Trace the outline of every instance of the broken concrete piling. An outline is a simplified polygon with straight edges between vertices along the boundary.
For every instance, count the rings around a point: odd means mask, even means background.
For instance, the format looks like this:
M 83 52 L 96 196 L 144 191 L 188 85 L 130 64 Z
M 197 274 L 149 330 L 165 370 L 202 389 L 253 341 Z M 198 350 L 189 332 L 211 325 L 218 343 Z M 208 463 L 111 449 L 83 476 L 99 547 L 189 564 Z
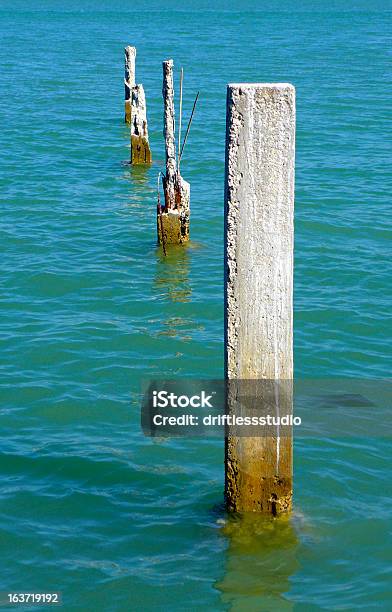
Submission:
M 129 124 L 131 128 L 131 164 L 142 164 L 151 163 L 152 159 L 149 143 L 145 95 L 143 85 L 139 84 L 135 85 L 135 71 L 136 47 L 127 46 L 125 49 L 125 75 L 124 79 L 125 91 L 125 122 Z
M 173 74 L 173 60 L 165 60 L 163 64 L 163 87 L 162 92 L 164 104 L 164 132 L 166 163 L 166 172 L 162 179 L 164 192 L 164 206 L 158 205 L 157 218 L 157 226 L 158 240 L 160 244 L 183 244 L 189 240 L 190 200 L 190 185 L 181 176 L 176 160 L 175 129 L 174 93 Z
M 124 76 L 125 96 L 125 122 L 131 125 L 131 94 L 132 90 L 135 85 L 135 68 L 136 52 L 136 48 L 131 46 L 127 46 L 124 50 L 125 54 L 125 72 Z
M 273 389 L 270 406 L 273 416 L 283 416 L 292 410 L 293 344 L 293 306 L 292 302 L 293 268 L 294 159 L 295 155 L 295 90 L 291 84 L 232 84 L 228 86 L 227 97 L 225 203 L 225 354 L 228 388 L 227 411 L 238 410 L 236 403 L 238 388 L 229 386 L 232 381 L 255 381 L 253 405 L 264 414 L 263 396 L 271 395 L 265 392 L 265 388 Z M 276 515 L 290 510 L 292 494 L 292 442 L 291 431 L 282 438 L 278 424 L 267 436 L 237 437 L 230 428 L 227 433 L 225 453 L 225 496 L 229 511 L 245 512 L 252 511 Z M 266 381 L 260 394 L 255 390 L 260 387 L 260 381 Z

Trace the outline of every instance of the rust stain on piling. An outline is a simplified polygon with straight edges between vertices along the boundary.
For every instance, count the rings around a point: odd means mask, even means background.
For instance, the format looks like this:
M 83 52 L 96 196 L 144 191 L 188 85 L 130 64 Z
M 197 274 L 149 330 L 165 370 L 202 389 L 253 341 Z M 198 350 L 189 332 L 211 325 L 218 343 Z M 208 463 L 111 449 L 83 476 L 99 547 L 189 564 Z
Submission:
M 130 100 L 126 100 L 125 103 L 125 121 L 129 126 L 131 123 L 131 102 Z

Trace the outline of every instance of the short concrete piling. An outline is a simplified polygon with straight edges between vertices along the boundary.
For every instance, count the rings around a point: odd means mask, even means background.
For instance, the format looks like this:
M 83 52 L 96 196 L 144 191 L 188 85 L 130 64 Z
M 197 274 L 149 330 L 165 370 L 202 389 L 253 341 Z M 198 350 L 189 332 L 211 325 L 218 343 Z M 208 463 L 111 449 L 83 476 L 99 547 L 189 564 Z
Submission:
M 253 405 L 264 414 L 263 393 L 256 395 L 261 381 L 274 389 L 273 416 L 283 416 L 292 410 L 293 344 L 293 306 L 292 302 L 293 268 L 294 161 L 295 155 L 295 88 L 288 83 L 276 84 L 229 84 L 227 94 L 225 208 L 225 339 L 226 377 L 228 381 L 227 409 L 229 413 L 238 410 L 235 397 L 238 390 L 233 381 L 255 381 Z M 290 510 L 292 497 L 292 435 L 281 436 L 279 425 L 266 436 L 237 437 L 232 428 L 227 431 L 225 454 L 225 497 L 229 511 L 262 513 L 276 515 Z M 280 384 L 284 383 L 285 393 L 279 393 Z
M 166 160 L 166 172 L 163 177 L 164 201 L 164 206 L 158 206 L 157 217 L 157 225 L 158 243 L 163 244 L 183 244 L 189 240 L 190 202 L 190 185 L 180 175 L 179 167 L 176 162 L 175 127 L 174 93 L 173 74 L 173 60 L 165 60 L 163 64 L 163 87 L 162 92 L 164 104 L 164 133 Z
M 151 163 L 152 159 L 149 143 L 145 95 L 143 85 L 139 84 L 135 85 L 135 71 L 136 47 L 127 46 L 125 49 L 125 75 L 124 79 L 125 91 L 125 122 L 131 126 L 131 164 L 147 164 Z

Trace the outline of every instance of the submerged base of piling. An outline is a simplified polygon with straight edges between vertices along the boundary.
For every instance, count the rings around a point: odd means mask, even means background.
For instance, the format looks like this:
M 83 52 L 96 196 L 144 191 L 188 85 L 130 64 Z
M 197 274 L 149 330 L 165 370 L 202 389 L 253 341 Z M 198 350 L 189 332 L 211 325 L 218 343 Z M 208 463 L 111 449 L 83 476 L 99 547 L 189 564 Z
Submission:
M 277 470 L 272 458 L 276 443 L 276 438 L 242 438 L 229 436 L 226 442 L 226 471 L 225 494 L 227 509 L 232 512 L 257 512 L 274 516 L 278 516 L 291 511 L 292 505 L 293 484 L 291 472 L 292 468 L 292 443 L 290 438 L 280 438 L 280 469 Z M 246 463 L 243 461 L 246 456 Z
M 159 244 L 182 244 L 189 241 L 189 217 L 182 215 L 176 210 L 157 214 L 157 231 Z
M 131 164 L 151 164 L 152 160 L 151 152 L 148 140 L 142 136 L 132 135 L 131 138 Z
M 157 231 L 159 244 L 182 244 L 189 241 L 190 211 L 190 184 L 177 174 L 174 183 L 174 187 L 170 193 L 174 193 L 174 203 L 170 201 L 168 180 L 164 179 L 165 206 L 164 212 L 160 212 L 159 207 L 157 213 Z

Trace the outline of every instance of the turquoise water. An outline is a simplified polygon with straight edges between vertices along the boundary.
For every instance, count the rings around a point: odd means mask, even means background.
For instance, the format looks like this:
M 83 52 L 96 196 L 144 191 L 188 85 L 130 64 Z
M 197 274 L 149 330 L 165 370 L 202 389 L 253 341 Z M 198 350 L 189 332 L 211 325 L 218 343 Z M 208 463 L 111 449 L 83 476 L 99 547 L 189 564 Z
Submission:
M 1 590 L 62 591 L 65 610 L 391 610 L 392 600 L 389 586 L 390 514 L 389 440 L 383 439 L 297 439 L 295 450 L 295 511 L 292 521 L 252 518 L 227 521 L 222 506 L 223 442 L 213 439 L 155 441 L 142 436 L 139 421 L 139 385 L 141 378 L 168 376 L 221 377 L 223 370 L 223 185 L 226 82 L 233 81 L 291 81 L 297 89 L 295 340 L 296 374 L 303 377 L 388 377 L 390 373 L 390 166 L 388 130 L 390 79 L 387 51 L 391 15 L 381 3 L 344 4 L 294 3 L 255 8 L 249 2 L 211 11 L 208 3 L 191 3 L 181 10 L 163 1 L 128 3 L 98 1 L 57 3 L 4 1 L 0 7 L 1 49 L 1 246 L 1 407 L 0 502 Z M 192 241 L 188 248 L 178 249 L 165 260 L 155 245 L 155 189 L 157 173 L 163 164 L 161 82 L 161 60 L 169 57 L 185 69 L 185 115 L 189 114 L 196 90 L 201 89 L 200 103 L 182 165 L 183 175 L 192 185 Z M 123 46 L 137 45 L 137 80 L 145 85 L 154 164 L 150 169 L 128 168 L 129 133 L 123 123 Z

